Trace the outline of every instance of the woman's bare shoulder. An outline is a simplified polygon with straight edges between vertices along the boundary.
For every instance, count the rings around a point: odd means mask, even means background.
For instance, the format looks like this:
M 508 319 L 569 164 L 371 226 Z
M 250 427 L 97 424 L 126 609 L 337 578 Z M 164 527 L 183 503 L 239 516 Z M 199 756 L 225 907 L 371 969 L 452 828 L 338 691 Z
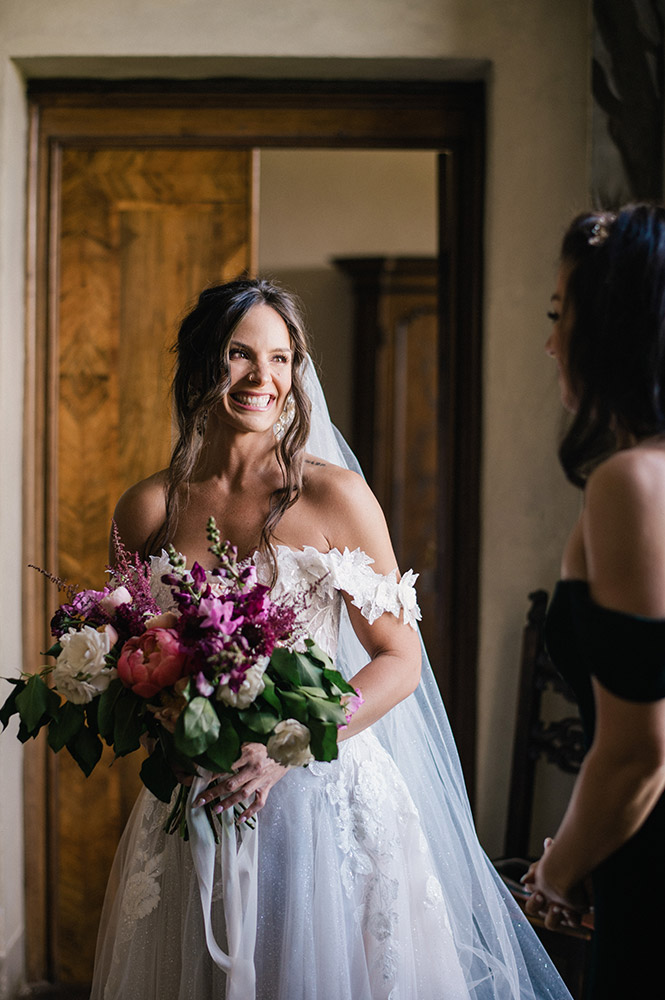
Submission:
M 665 447 L 645 444 L 617 452 L 601 463 L 590 475 L 585 492 L 587 505 L 627 507 L 649 505 L 655 500 L 660 509 L 665 501 Z
M 304 461 L 303 491 L 305 496 L 315 503 L 340 505 L 347 510 L 364 503 L 377 504 L 376 500 L 365 480 L 360 474 L 307 454 Z
M 353 550 L 359 548 L 374 558 L 379 572 L 388 572 L 396 565 L 384 516 L 381 506 L 363 477 L 356 472 L 307 456 L 306 458 L 303 497 L 321 524 L 328 544 L 332 548 Z
M 601 604 L 620 611 L 658 617 L 665 615 L 665 468 L 665 451 L 657 447 L 637 446 L 615 454 L 598 466 L 590 476 L 586 487 L 583 520 L 584 552 L 593 596 Z
M 164 522 L 166 514 L 166 498 L 167 470 L 162 470 L 132 485 L 119 498 L 114 511 L 113 518 L 123 544 L 131 551 L 143 553 L 147 542 L 158 532 Z

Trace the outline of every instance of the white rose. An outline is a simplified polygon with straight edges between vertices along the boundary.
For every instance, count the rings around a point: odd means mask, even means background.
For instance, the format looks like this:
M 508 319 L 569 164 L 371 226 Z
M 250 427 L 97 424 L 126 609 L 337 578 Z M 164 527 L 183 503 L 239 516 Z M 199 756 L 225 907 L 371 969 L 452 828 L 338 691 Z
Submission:
M 242 710 L 247 708 L 266 687 L 262 677 L 268 662 L 268 657 L 263 657 L 249 668 L 241 685 L 237 692 L 232 690 L 228 684 L 220 684 L 217 691 L 217 697 L 229 706 Z
M 111 680 L 117 676 L 117 670 L 106 665 L 105 657 L 118 637 L 110 625 L 99 631 L 87 625 L 80 630 L 71 629 L 59 639 L 62 649 L 57 659 L 53 674 L 55 687 L 71 702 L 85 705 L 107 688 Z
M 279 722 L 275 727 L 267 743 L 267 752 L 270 757 L 284 766 L 293 767 L 303 766 L 315 760 L 310 750 L 310 730 L 295 719 L 288 719 Z
M 131 603 L 132 597 L 126 586 L 119 586 L 104 597 L 99 602 L 99 606 L 106 612 L 110 614 L 114 609 L 123 604 Z

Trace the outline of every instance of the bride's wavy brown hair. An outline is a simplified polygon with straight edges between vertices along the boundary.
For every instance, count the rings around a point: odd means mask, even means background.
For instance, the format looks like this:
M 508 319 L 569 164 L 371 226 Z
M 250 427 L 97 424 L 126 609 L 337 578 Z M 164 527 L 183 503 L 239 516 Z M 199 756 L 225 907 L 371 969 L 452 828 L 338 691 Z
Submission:
M 276 445 L 277 459 L 283 475 L 283 485 L 271 494 L 269 512 L 261 532 L 260 547 L 273 555 L 270 543 L 279 520 L 301 495 L 304 447 L 309 435 L 311 404 L 303 386 L 303 370 L 308 348 L 307 339 L 300 307 L 293 295 L 268 280 L 241 278 L 228 283 L 208 288 L 201 293 L 196 306 L 182 321 L 173 351 L 176 355 L 176 364 L 172 387 L 178 434 L 168 471 L 166 490 L 166 518 L 156 538 L 148 544 L 152 551 L 158 550 L 173 537 L 181 510 L 180 487 L 190 481 L 202 448 L 208 412 L 227 394 L 230 385 L 229 364 L 229 344 L 238 325 L 254 306 L 267 305 L 278 313 L 286 325 L 290 336 L 292 351 L 292 395 L 294 403 L 294 417 Z

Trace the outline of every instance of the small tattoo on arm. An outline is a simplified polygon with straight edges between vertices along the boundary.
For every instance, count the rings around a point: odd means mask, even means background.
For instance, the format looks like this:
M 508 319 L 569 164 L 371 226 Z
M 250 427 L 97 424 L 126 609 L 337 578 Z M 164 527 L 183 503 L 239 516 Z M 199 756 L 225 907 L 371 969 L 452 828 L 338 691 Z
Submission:
M 311 459 L 305 459 L 305 464 L 309 464 L 314 466 L 325 467 L 326 463 L 325 462 Z

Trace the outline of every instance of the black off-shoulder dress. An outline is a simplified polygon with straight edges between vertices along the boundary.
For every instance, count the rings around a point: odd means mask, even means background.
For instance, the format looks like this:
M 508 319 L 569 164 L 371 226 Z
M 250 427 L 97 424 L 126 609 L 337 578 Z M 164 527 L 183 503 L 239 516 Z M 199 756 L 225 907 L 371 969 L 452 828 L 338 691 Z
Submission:
M 592 975 L 588 994 L 589 1000 L 627 1000 L 665 997 L 665 798 L 663 794 L 639 831 L 593 872 L 595 926 Z M 551 659 L 577 696 L 588 748 L 594 738 L 595 708 L 591 679 L 592 675 L 614 695 L 635 702 L 649 702 L 665 698 L 665 619 L 653 619 L 605 609 L 592 600 L 585 581 L 570 580 L 558 582 L 548 610 L 545 637 Z

